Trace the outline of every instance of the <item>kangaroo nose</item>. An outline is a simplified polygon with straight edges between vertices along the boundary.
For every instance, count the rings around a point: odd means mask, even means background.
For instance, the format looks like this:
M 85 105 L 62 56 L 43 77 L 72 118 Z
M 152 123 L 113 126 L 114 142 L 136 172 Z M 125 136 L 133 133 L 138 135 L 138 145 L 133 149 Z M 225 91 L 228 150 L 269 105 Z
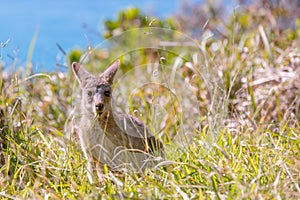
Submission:
M 100 103 L 98 105 L 97 103 L 95 107 L 97 112 L 102 112 L 104 108 L 104 104 Z

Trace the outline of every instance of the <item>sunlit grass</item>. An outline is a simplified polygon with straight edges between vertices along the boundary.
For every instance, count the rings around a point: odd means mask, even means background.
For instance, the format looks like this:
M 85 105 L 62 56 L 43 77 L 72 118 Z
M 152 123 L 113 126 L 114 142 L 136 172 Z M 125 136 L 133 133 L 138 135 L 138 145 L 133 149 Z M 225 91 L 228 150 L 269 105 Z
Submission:
M 35 84 L 17 83 L 12 79 L 3 81 L 11 81 L 10 86 L 1 96 L 1 109 L 4 114 L 1 118 L 1 136 L 2 150 L 5 160 L 1 167 L 1 175 L 0 179 L 1 191 L 0 196 L 8 198 L 33 198 L 70 199 L 102 197 L 113 198 L 177 198 L 181 199 L 200 198 L 222 199 L 229 198 L 299 198 L 300 148 L 299 130 L 297 126 L 291 127 L 287 124 L 276 130 L 272 130 L 265 126 L 249 127 L 238 127 L 234 130 L 225 128 L 216 136 L 214 141 L 207 140 L 207 128 L 195 132 L 195 138 L 187 145 L 187 149 L 177 158 L 163 162 L 158 168 L 149 171 L 142 176 L 126 174 L 116 174 L 106 171 L 107 177 L 105 181 L 96 183 L 92 185 L 88 182 L 86 174 L 85 161 L 76 139 L 67 140 L 63 138 L 64 120 L 67 116 L 59 110 L 64 102 L 58 102 L 57 98 L 64 99 L 61 92 L 65 90 L 65 84 L 72 78 L 57 74 L 52 74 L 55 81 L 42 77 L 36 78 L 33 82 L 45 85 L 50 91 L 46 92 L 49 97 L 36 94 Z M 30 91 L 25 87 L 33 87 L 34 89 Z M 65 105 L 67 111 L 72 105 Z M 22 97 L 22 101 L 16 100 Z
M 59 143 L 58 136 L 52 136 L 42 132 L 37 127 L 31 126 L 14 132 L 10 129 L 4 130 L 5 138 L 3 152 L 5 156 L 5 164 L 1 168 L 1 197 L 8 197 L 12 196 L 20 198 L 43 198 L 47 197 L 56 199 L 65 198 L 71 199 L 87 197 L 96 197 L 100 196 L 118 198 L 183 198 L 188 199 L 197 197 L 210 198 L 276 198 L 280 197 L 293 198 L 299 198 L 299 173 L 300 165 L 299 161 L 300 143 L 298 130 L 288 128 L 282 129 L 281 133 L 275 133 L 267 129 L 259 129 L 234 135 L 226 129 L 222 131 L 214 143 L 206 142 L 206 132 L 198 132 L 196 137 L 189 145 L 189 150 L 176 159 L 162 164 L 156 169 L 150 171 L 143 176 L 114 174 L 107 172 L 108 177 L 104 182 L 100 182 L 93 185 L 89 184 L 86 174 L 85 161 L 77 143 L 69 142 L 64 148 Z

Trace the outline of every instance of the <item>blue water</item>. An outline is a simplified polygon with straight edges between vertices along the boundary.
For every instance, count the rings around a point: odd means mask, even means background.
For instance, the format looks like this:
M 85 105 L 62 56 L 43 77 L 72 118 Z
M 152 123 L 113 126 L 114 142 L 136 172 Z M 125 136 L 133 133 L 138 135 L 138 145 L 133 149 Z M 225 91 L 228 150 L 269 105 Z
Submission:
M 10 0 L 8 1 L 0 0 L 0 43 L 7 43 L 6 47 L 0 47 L 1 62 L 9 69 L 13 66 L 17 67 L 24 66 L 27 60 L 30 44 L 34 38 L 36 38 L 31 62 L 35 71 L 44 71 L 61 70 L 63 69 L 55 64 L 63 62 L 63 55 L 57 47 L 57 43 L 67 52 L 74 48 L 78 48 L 85 49 L 90 43 L 97 44 L 103 40 L 102 35 L 104 28 L 102 22 L 106 19 L 116 19 L 119 10 L 134 6 L 139 8 L 151 16 L 156 16 L 164 18 L 175 12 L 178 8 L 180 4 L 180 0 L 153 0 L 149 1 L 141 0 L 112 0 L 108 1 L 94 0 L 83 1 L 75 0 L 51 0 L 47 1 L 43 0 Z M 14 58 L 17 58 L 17 64 L 14 64 Z M 84 28 L 85 23 L 89 28 Z M 35 33 L 38 37 L 34 37 Z

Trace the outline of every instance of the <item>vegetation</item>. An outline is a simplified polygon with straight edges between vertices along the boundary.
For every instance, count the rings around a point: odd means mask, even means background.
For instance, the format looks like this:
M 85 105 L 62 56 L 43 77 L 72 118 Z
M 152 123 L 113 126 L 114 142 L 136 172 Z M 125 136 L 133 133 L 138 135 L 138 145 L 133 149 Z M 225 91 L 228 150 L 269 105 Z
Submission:
M 105 167 L 106 181 L 91 184 L 87 181 L 86 163 L 75 134 L 70 133 L 69 125 L 75 108 L 77 92 L 74 77 L 69 73 L 56 72 L 31 74 L 30 68 L 7 73 L 2 66 L 0 77 L 0 196 L 5 199 L 80 199 L 87 198 L 174 199 L 259 199 L 300 199 L 300 130 L 299 126 L 300 56 L 300 31 L 299 6 L 292 1 L 266 1 L 240 2 L 241 6 L 230 13 L 224 13 L 224 4 L 210 4 L 208 0 L 205 4 L 185 4 L 175 16 L 167 20 L 149 19 L 137 9 L 122 11 L 117 19 L 105 22 L 107 29 L 105 37 L 118 37 L 118 33 L 136 28 L 156 26 L 169 28 L 192 35 L 194 42 L 201 47 L 199 52 L 187 51 L 185 56 L 159 49 L 144 48 L 136 49 L 120 55 L 115 45 L 109 50 L 96 48 L 84 62 L 93 70 L 97 66 L 97 71 L 105 68 L 115 57 L 120 57 L 124 74 L 138 65 L 145 66 L 157 63 L 178 68 L 178 76 L 192 86 L 191 90 L 197 101 L 197 127 L 194 128 L 191 139 L 183 145 L 177 146 L 165 136 L 169 133 L 176 134 L 178 122 L 173 118 L 180 113 L 176 107 L 183 102 L 169 101 L 177 109 L 171 110 L 169 105 L 164 105 L 167 111 L 158 126 L 163 126 L 162 138 L 167 148 L 167 160 L 155 168 L 140 175 L 128 173 L 124 174 L 112 173 Z M 116 85 L 126 92 L 129 106 L 129 111 L 151 124 L 154 110 L 151 110 L 151 94 L 144 90 L 130 94 L 129 82 L 135 82 L 144 77 L 140 72 L 139 76 L 128 76 L 128 84 Z M 84 56 L 84 51 L 74 50 L 68 57 L 70 63 Z M 139 35 L 130 35 L 119 40 L 130 46 Z M 177 34 L 167 34 L 167 40 L 178 41 Z M 180 44 L 175 42 L 174 53 L 183 48 Z M 186 95 L 186 87 L 179 88 L 179 93 Z M 158 94 L 167 96 L 163 89 Z

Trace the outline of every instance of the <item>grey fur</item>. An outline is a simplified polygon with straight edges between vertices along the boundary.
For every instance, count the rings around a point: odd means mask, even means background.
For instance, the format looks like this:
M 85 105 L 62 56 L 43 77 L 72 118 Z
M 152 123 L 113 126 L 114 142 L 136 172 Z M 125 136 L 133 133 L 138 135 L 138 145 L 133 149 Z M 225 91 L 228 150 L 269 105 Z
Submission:
M 164 151 L 163 144 L 150 133 L 145 124 L 138 119 L 130 115 L 121 113 L 116 114 L 112 111 L 111 104 L 111 98 L 113 79 L 117 72 L 121 62 L 117 60 L 101 74 L 97 77 L 91 74 L 76 62 L 72 63 L 72 69 L 76 77 L 80 84 L 82 91 L 80 110 L 80 118 L 78 126 L 77 124 L 81 146 L 85 156 L 88 161 L 88 176 L 91 183 L 92 181 L 91 170 L 91 163 L 95 161 L 101 164 L 106 164 L 111 170 L 124 171 L 132 170 L 136 172 L 142 172 L 145 168 L 154 166 L 160 160 L 164 159 Z

